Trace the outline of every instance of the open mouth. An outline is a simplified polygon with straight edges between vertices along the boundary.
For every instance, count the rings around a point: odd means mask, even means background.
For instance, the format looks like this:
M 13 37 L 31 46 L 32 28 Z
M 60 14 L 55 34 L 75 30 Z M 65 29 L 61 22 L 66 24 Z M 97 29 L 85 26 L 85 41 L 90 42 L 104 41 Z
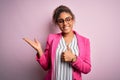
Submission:
M 69 29 L 69 27 L 67 26 L 62 28 L 65 30 Z

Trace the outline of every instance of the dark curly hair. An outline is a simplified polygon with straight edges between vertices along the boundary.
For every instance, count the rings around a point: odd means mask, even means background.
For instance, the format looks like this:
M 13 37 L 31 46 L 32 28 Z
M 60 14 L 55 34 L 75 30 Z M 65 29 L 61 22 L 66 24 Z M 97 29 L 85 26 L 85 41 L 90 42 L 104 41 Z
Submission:
M 58 20 L 60 14 L 63 12 L 69 13 L 72 17 L 73 21 L 75 18 L 75 17 L 71 10 L 66 6 L 62 5 L 59 6 L 54 10 L 53 15 L 53 21 L 56 25 L 57 24 L 57 20 Z

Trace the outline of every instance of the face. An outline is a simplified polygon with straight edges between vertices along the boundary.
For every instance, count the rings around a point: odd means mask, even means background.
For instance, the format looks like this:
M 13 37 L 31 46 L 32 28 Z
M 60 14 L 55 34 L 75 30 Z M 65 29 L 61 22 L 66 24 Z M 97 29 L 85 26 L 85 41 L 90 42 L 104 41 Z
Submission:
M 74 21 L 72 17 L 69 13 L 63 12 L 62 12 L 59 17 L 57 21 L 57 23 L 59 27 L 63 34 L 64 33 L 66 34 L 72 32 L 72 28 L 73 28 Z

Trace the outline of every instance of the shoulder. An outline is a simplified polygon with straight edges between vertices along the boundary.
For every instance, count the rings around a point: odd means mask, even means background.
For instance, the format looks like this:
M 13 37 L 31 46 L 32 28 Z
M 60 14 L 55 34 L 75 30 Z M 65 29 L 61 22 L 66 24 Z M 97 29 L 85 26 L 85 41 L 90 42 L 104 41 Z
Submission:
M 88 40 L 90 39 L 82 35 L 78 34 L 77 33 L 78 38 L 80 38 L 84 40 Z
M 61 33 L 58 33 L 54 34 L 49 34 L 47 38 L 47 41 L 51 42 L 52 41 L 55 39 L 58 39 L 61 35 Z
M 76 32 L 75 34 L 76 34 L 77 39 L 83 42 L 89 42 L 89 38 L 86 37 L 81 35 Z
M 62 34 L 59 33 L 55 33 L 57 34 L 49 34 L 48 37 L 49 39 L 53 39 L 58 37 Z

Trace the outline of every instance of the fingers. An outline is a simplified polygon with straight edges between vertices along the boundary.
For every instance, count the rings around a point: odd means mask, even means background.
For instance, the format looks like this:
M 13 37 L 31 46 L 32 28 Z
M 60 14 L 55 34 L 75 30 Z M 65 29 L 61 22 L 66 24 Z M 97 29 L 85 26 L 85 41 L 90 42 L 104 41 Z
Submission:
M 27 38 L 24 38 L 22 39 L 28 43 L 31 41 Z
M 35 37 L 34 39 L 35 43 L 39 44 L 39 42 Z
M 23 38 L 23 40 L 27 42 L 28 44 L 32 45 L 33 43 L 33 41 L 27 38 Z
M 61 55 L 61 60 L 64 61 L 65 61 L 65 57 L 64 53 L 65 55 L 64 51 Z
M 66 49 L 61 55 L 61 60 L 65 62 L 70 62 L 71 60 L 71 55 L 73 54 L 71 49 L 68 44 L 66 47 Z
M 61 61 L 68 62 L 68 57 L 67 59 L 66 53 L 63 52 L 61 55 Z
M 69 58 L 64 54 L 66 53 L 62 53 L 61 57 L 61 61 L 66 62 L 70 62 Z
M 24 42 L 25 41 L 32 47 L 36 50 L 37 50 L 38 46 L 35 41 L 33 41 L 27 38 L 23 38 Z
M 41 53 L 43 53 L 42 50 L 41 46 L 38 40 L 37 40 L 35 37 L 33 41 L 27 38 L 23 38 L 24 41 L 26 42 L 38 52 Z

